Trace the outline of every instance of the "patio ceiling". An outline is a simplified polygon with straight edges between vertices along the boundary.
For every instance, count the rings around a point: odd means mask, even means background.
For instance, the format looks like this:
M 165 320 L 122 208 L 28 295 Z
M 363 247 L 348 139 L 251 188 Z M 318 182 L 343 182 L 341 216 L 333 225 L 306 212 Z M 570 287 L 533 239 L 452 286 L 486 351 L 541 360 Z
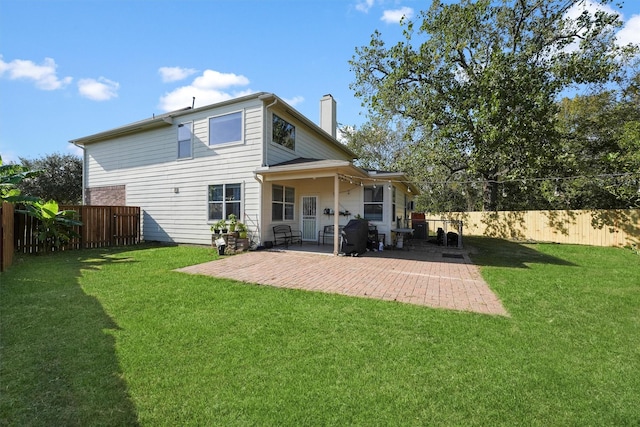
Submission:
M 365 184 L 374 184 L 377 182 L 385 182 L 401 183 L 407 187 L 407 192 L 415 195 L 419 194 L 419 190 L 414 184 L 410 183 L 404 173 L 399 172 L 368 171 L 355 166 L 351 161 L 343 160 L 322 160 L 298 158 L 291 161 L 271 166 L 267 166 L 258 168 L 253 172 L 262 182 L 266 182 L 290 179 L 302 179 L 332 177 L 338 177 L 347 180 L 359 181 Z

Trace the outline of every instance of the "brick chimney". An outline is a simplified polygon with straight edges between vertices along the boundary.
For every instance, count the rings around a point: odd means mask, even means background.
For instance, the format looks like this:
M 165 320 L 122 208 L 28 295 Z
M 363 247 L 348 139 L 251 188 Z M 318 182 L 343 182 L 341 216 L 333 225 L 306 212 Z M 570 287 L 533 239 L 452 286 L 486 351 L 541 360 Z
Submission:
M 336 103 L 332 95 L 328 94 L 324 95 L 320 101 L 320 127 L 334 138 L 336 138 L 337 127 L 336 112 Z

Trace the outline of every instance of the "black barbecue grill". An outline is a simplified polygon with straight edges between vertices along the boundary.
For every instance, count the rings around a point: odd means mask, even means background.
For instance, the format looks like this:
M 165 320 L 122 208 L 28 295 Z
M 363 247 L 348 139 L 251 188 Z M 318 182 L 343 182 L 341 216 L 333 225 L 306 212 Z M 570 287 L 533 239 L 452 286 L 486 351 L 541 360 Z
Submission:
M 356 256 L 366 252 L 367 248 L 369 229 L 368 221 L 366 220 L 352 219 L 341 231 L 342 239 L 341 254 Z

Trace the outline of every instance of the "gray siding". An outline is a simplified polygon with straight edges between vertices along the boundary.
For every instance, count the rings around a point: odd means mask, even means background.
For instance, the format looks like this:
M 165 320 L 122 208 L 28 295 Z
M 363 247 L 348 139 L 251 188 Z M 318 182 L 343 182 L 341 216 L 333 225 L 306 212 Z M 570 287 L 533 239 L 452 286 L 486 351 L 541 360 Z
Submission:
M 211 244 L 210 223 L 208 219 L 208 185 L 226 183 L 243 183 L 243 214 L 250 215 L 255 223 L 259 210 L 259 184 L 254 178 L 253 171 L 262 163 L 262 103 L 256 100 L 241 105 L 235 104 L 216 110 L 209 110 L 182 116 L 172 126 L 87 145 L 86 154 L 88 161 L 87 175 L 89 187 L 126 185 L 126 199 L 128 205 L 141 207 L 143 212 L 143 235 L 145 240 L 151 240 L 199 244 Z M 244 111 L 244 143 L 212 148 L 208 146 L 208 117 L 238 110 Z M 177 160 L 177 125 L 190 121 L 194 123 L 193 159 Z

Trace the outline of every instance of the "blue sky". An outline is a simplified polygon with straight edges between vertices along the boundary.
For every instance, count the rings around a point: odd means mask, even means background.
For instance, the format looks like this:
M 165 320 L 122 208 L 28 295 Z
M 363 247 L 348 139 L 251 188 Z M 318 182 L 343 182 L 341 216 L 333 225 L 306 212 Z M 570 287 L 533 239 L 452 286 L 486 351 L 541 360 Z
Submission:
M 357 47 L 367 45 L 373 32 L 378 29 L 388 43 L 401 39 L 400 16 L 415 17 L 421 9 L 427 9 L 431 2 L 426 0 L 172 0 L 1 0 L 0 5 L 0 153 L 5 161 L 18 161 L 18 157 L 35 158 L 54 153 L 77 152 L 68 141 L 149 117 L 153 115 L 191 105 L 193 95 L 196 107 L 254 92 L 264 91 L 276 93 L 313 121 L 318 122 L 320 97 L 331 92 L 338 104 L 338 122 L 347 125 L 360 125 L 367 117 L 348 85 L 354 80 L 348 64 Z M 640 0 L 627 0 L 620 11 L 627 25 L 620 37 L 640 43 Z

